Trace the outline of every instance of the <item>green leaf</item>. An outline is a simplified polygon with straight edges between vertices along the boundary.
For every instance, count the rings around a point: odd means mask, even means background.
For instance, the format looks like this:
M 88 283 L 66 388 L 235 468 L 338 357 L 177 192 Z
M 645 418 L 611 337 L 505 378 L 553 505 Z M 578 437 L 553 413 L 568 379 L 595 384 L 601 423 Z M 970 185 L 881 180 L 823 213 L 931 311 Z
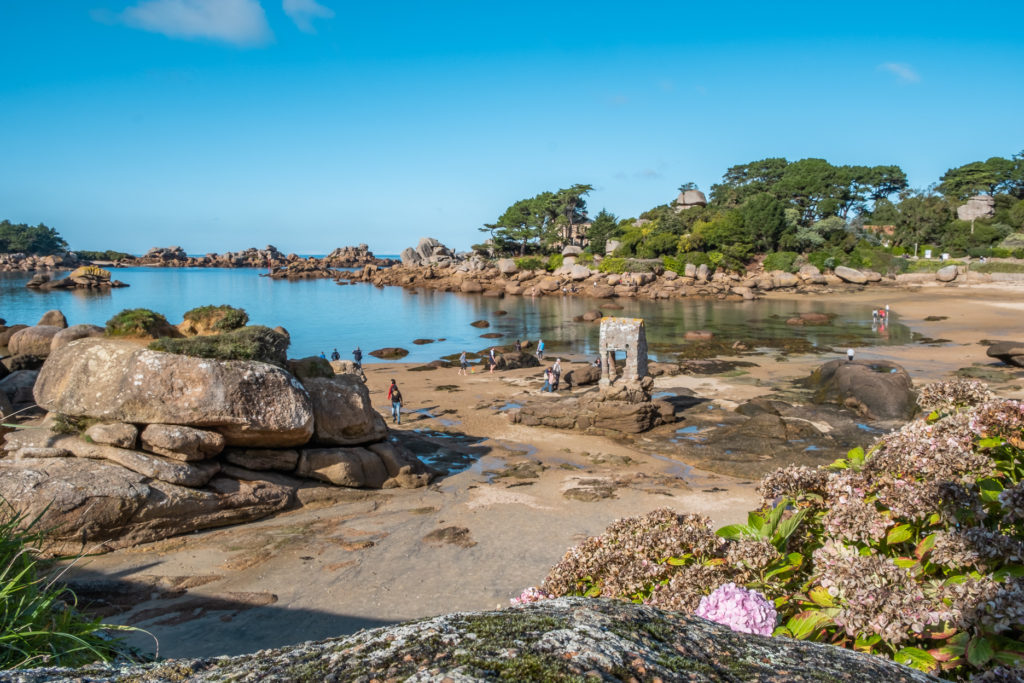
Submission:
M 755 531 L 747 525 L 737 524 L 725 526 L 717 530 L 716 534 L 729 540 L 739 540 L 756 535 Z
M 942 415 L 937 411 L 932 411 L 926 418 L 928 422 L 933 422 L 939 419 Z
M 821 586 L 817 586 L 808 591 L 808 597 L 816 604 L 822 607 L 833 607 L 835 603 L 832 597 L 829 593 L 827 589 Z
M 767 519 L 767 535 L 773 535 L 778 527 L 781 520 L 788 506 L 788 501 L 781 502 L 772 509 Z
M 967 647 L 967 659 L 972 666 L 980 668 L 993 658 L 994 653 L 991 644 L 988 639 L 982 636 L 976 636 L 970 642 Z
M 937 660 L 925 650 L 915 647 L 905 647 L 896 653 L 894 659 L 898 662 L 924 672 L 928 672 L 935 668 L 937 664 Z
M 849 468 L 849 464 L 847 460 L 843 459 L 837 459 L 831 463 L 828 467 L 831 469 L 837 469 L 841 470 Z
M 858 636 L 855 640 L 854 649 L 858 651 L 871 652 L 872 648 L 879 642 L 881 641 L 881 636 L 874 634 L 868 637 Z
M 823 610 L 809 610 L 800 613 L 790 618 L 786 623 L 786 627 L 796 639 L 807 639 L 826 626 L 832 625 L 832 620 L 830 614 Z
M 1012 577 L 1017 578 L 1024 577 L 1024 567 L 1017 565 L 1010 565 L 1002 568 L 992 574 L 993 581 L 1002 582 L 1008 577 Z
M 990 437 L 979 440 L 977 444 L 978 448 L 992 448 L 1001 446 L 1004 443 L 1002 439 L 998 437 Z
M 934 533 L 927 536 L 918 543 L 914 552 L 914 556 L 919 560 L 933 547 L 936 541 L 937 535 Z
M 666 561 L 667 564 L 674 566 L 682 566 L 687 564 L 692 556 L 693 555 L 688 554 L 681 557 L 669 557 Z
M 899 524 L 889 530 L 886 539 L 886 543 L 891 546 L 909 540 L 913 535 L 913 530 L 909 524 Z
M 1016 651 L 1006 650 L 999 650 L 994 653 L 993 660 L 1004 666 L 1011 667 L 1020 665 L 1023 660 L 1024 662 L 1024 653 Z
M 589 597 L 593 598 L 595 597 L 599 597 L 601 593 L 601 590 L 599 586 L 593 586 L 584 593 L 584 597 Z
M 807 508 L 800 510 L 778 524 L 774 535 L 773 542 L 780 549 L 799 526 L 804 517 L 807 513 Z
M 982 500 L 990 503 L 998 501 L 998 495 L 1002 492 L 1004 487 L 999 480 L 992 478 L 986 478 L 978 481 L 977 483 L 980 490 Z
M 766 526 L 766 521 L 764 517 L 758 513 L 754 512 L 749 512 L 747 525 L 752 529 L 755 535 L 761 535 Z
M 893 560 L 894 564 L 899 567 L 904 569 L 908 569 L 915 566 L 919 564 L 918 561 L 912 558 L 904 557 L 900 557 Z

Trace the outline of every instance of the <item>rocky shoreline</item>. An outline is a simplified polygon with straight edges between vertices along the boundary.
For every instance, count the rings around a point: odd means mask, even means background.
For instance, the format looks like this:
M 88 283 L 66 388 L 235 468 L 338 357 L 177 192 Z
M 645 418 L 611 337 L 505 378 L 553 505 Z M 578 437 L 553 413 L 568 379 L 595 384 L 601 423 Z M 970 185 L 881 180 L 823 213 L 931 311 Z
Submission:
M 338 273 L 330 270 L 336 268 L 356 268 L 371 265 L 385 267 L 399 262 L 391 259 L 380 259 L 374 256 L 365 243 L 355 246 L 337 247 L 323 258 L 303 257 L 293 253 L 284 254 L 271 244 L 262 249 L 250 248 L 238 252 L 210 253 L 200 257 L 188 256 L 180 246 L 154 247 L 141 256 L 121 260 L 116 263 L 116 267 L 220 268 L 257 268 L 270 270 L 271 277 L 336 277 Z
M 960 283 L 966 279 L 963 268 L 953 265 L 941 269 L 936 273 L 916 273 L 887 276 L 871 270 L 861 270 L 840 266 L 825 272 L 810 264 L 803 265 L 795 274 L 780 270 L 766 271 L 756 262 L 744 273 L 719 270 L 713 272 L 705 265 L 687 264 L 683 272 L 668 271 L 657 260 L 645 264 L 648 272 L 604 272 L 593 263 L 584 265 L 580 260 L 583 256 L 579 247 L 566 247 L 562 254 L 562 266 L 552 271 L 520 268 L 514 259 L 487 260 L 478 254 L 456 254 L 431 238 L 423 238 L 417 247 L 403 250 L 401 264 L 383 268 L 373 265 L 339 279 L 339 283 L 364 282 L 379 286 L 394 286 L 481 295 L 496 298 L 508 296 L 575 296 L 599 299 L 628 298 L 663 300 L 686 298 L 711 298 L 730 301 L 752 300 L 772 291 L 819 295 L 845 291 L 856 291 L 868 285 L 889 286 Z M 976 284 L 991 281 L 991 275 L 970 273 L 970 281 Z

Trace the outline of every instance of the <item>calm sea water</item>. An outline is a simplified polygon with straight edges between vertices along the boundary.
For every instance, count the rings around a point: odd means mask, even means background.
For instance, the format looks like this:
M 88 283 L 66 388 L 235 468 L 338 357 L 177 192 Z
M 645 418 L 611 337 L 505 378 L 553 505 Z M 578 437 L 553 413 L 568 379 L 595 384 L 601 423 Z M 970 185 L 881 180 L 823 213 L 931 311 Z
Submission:
M 512 344 L 516 338 L 535 340 L 542 335 L 552 352 L 563 350 L 596 356 L 599 326 L 592 323 L 573 323 L 572 318 L 600 306 L 596 300 L 558 296 L 537 298 L 511 297 L 504 299 L 421 290 L 417 294 L 398 287 L 378 288 L 365 284 L 339 286 L 330 280 L 274 281 L 251 269 L 214 269 L 123 268 L 114 270 L 114 277 L 132 286 L 103 293 L 79 291 L 38 292 L 24 287 L 30 276 L 19 273 L 0 273 L 0 317 L 10 323 L 34 324 L 45 311 L 59 308 L 71 324 L 88 323 L 100 325 L 124 308 L 148 308 L 164 314 L 171 323 L 179 323 L 185 311 L 206 304 L 228 304 L 246 309 L 253 324 L 285 327 L 293 338 L 289 356 L 300 357 L 338 350 L 346 360 L 357 344 L 365 352 L 388 345 L 409 349 L 408 362 L 423 362 L 464 350 L 479 351 L 491 344 Z M 910 330 L 896 321 L 883 333 L 871 331 L 871 306 L 838 303 L 823 296 L 796 301 L 766 300 L 742 303 L 687 300 L 665 302 L 615 300 L 624 309 L 606 314 L 644 318 L 654 358 L 667 353 L 669 347 L 682 343 L 685 331 L 706 329 L 728 337 L 788 338 L 804 337 L 817 346 L 845 348 L 849 344 L 902 344 L 911 341 Z M 836 314 L 833 326 L 795 328 L 785 324 L 785 319 L 802 311 Z M 485 329 L 471 327 L 470 322 L 485 319 L 492 325 Z M 414 345 L 413 339 L 445 339 L 434 344 Z M 499 340 L 482 339 L 481 333 L 503 333 Z M 363 362 L 376 362 L 366 354 Z

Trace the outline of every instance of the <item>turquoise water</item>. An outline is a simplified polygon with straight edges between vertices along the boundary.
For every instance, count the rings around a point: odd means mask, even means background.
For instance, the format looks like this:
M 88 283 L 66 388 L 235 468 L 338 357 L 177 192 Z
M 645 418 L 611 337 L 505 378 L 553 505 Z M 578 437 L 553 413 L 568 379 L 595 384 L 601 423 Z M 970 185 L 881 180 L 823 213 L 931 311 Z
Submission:
M 405 362 L 424 362 L 463 350 L 479 351 L 493 344 L 512 344 L 517 338 L 535 340 L 542 335 L 551 353 L 566 352 L 597 354 L 598 324 L 572 322 L 572 318 L 606 303 L 590 299 L 556 296 L 536 298 L 512 297 L 504 299 L 421 290 L 417 294 L 398 287 L 378 288 L 365 284 L 339 286 L 331 280 L 274 281 L 251 269 L 214 269 L 125 268 L 113 270 L 114 276 L 132 286 L 106 292 L 29 290 L 24 286 L 31 276 L 21 273 L 0 273 L 0 317 L 10 323 L 34 324 L 45 311 L 59 308 L 71 323 L 101 324 L 125 308 L 149 308 L 164 314 L 172 324 L 180 321 L 184 312 L 200 305 L 227 304 L 246 309 L 253 324 L 285 327 L 292 337 L 291 357 L 330 353 L 335 346 L 346 360 L 357 344 L 365 352 L 385 346 L 397 346 L 410 350 Z M 743 303 L 689 300 L 662 302 L 615 300 L 623 310 L 605 310 L 610 315 L 645 318 L 653 357 L 663 356 L 682 342 L 686 330 L 711 330 L 726 338 L 805 339 L 820 348 L 852 344 L 903 344 L 912 341 L 909 329 L 895 321 L 884 334 L 871 331 L 870 306 L 830 302 L 826 296 L 795 301 L 766 300 Z M 837 317 L 831 327 L 790 327 L 784 319 L 802 312 L 834 313 Z M 470 322 L 487 319 L 492 327 L 482 329 L 471 327 Z M 436 343 L 415 346 L 413 339 L 445 339 Z M 490 340 L 479 335 L 492 332 L 503 333 L 503 338 Z M 364 354 L 364 363 L 376 361 Z

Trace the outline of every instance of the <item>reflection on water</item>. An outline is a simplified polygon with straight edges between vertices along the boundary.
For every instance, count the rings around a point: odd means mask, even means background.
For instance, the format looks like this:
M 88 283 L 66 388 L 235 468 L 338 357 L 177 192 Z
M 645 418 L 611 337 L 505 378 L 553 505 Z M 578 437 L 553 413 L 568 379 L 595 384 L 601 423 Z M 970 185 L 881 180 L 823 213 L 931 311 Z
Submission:
M 573 318 L 608 303 L 591 299 L 556 296 L 536 298 L 518 297 L 499 299 L 422 290 L 415 294 L 396 287 L 378 288 L 365 284 L 339 286 L 330 280 L 276 281 L 260 277 L 254 269 L 199 269 L 129 268 L 114 270 L 114 276 L 132 286 L 108 291 L 36 291 L 25 288 L 29 273 L 0 273 L 0 315 L 10 323 L 34 323 L 48 309 L 62 309 L 71 324 L 86 323 L 101 324 L 124 308 L 149 308 L 162 313 L 173 323 L 180 321 L 184 312 L 197 306 L 226 303 L 246 309 L 252 323 L 285 327 L 292 336 L 291 356 L 299 357 L 337 350 L 347 359 L 357 344 L 365 351 L 386 346 L 399 346 L 410 350 L 405 362 L 424 362 L 465 349 L 473 352 L 490 345 L 470 323 L 484 318 L 491 323 L 488 333 L 502 333 L 501 344 L 544 338 L 550 354 L 571 352 L 596 356 L 599 327 L 596 323 L 573 322 Z M 766 300 L 744 303 L 694 300 L 659 301 L 615 300 L 622 310 L 606 310 L 610 315 L 645 318 L 652 359 L 667 359 L 683 344 L 686 331 L 707 330 L 727 339 L 799 339 L 822 349 L 868 344 L 903 344 L 912 342 L 909 328 L 893 320 L 882 330 L 872 327 L 872 306 L 831 301 L 825 296 L 795 301 Z M 808 312 L 834 314 L 831 326 L 788 326 L 786 319 Z M 446 339 L 430 345 L 414 345 L 415 338 Z M 366 355 L 363 362 L 379 362 Z

